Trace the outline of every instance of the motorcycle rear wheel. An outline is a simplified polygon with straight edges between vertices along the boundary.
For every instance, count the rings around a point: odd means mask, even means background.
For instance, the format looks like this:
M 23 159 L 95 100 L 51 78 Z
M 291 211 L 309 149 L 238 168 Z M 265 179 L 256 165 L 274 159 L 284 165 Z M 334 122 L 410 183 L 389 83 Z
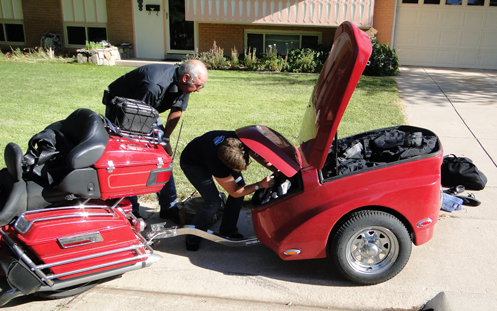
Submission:
M 117 276 L 89 282 L 69 287 L 57 290 L 51 291 L 45 291 L 37 292 L 33 295 L 45 299 L 58 299 L 65 298 L 73 296 L 78 295 L 91 289 L 100 283 L 112 280 L 121 277 L 122 275 Z

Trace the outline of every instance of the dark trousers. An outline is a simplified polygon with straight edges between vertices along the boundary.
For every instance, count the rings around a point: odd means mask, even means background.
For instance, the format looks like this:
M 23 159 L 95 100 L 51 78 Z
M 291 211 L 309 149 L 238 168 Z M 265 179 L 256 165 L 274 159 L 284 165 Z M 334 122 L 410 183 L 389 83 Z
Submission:
M 177 195 L 176 190 L 175 183 L 172 172 L 169 180 L 157 194 L 160 206 L 160 211 L 164 211 L 168 209 L 173 206 L 177 201 Z M 139 212 L 139 205 L 137 196 L 127 197 L 127 198 L 132 204 L 132 212 Z
M 200 194 L 205 201 L 195 214 L 192 223 L 197 228 L 203 230 L 207 230 L 212 221 L 213 218 L 217 211 L 221 206 L 221 199 L 219 195 L 219 192 L 210 173 L 203 166 L 189 165 L 181 162 L 180 165 L 184 173 L 190 182 Z M 243 204 L 243 197 L 237 198 L 230 196 L 228 197 L 224 210 L 219 232 L 224 235 L 229 235 L 238 233 L 237 225 L 239 214 Z M 241 173 L 236 173 L 234 177 L 238 180 L 237 184 L 244 187 L 245 183 Z

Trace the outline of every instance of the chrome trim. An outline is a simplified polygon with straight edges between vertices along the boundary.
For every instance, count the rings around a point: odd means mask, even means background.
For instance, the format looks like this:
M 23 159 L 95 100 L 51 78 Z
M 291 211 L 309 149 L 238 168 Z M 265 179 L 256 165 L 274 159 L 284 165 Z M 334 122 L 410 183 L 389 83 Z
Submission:
M 101 236 L 100 232 L 94 232 L 92 233 L 84 234 L 67 237 L 58 238 L 57 240 L 60 245 L 65 249 L 75 247 L 91 244 L 104 241 L 102 236 Z M 83 243 L 76 244 L 75 243 L 79 242 L 85 242 Z M 69 244 L 75 244 L 75 245 L 71 245 Z
M 85 272 L 98 269 L 103 268 L 117 264 L 119 264 L 150 257 L 149 256 L 149 253 L 145 255 L 135 256 L 131 258 L 128 258 L 102 264 L 89 267 L 76 270 L 74 270 L 62 273 L 50 275 L 43 279 L 42 280 L 42 281 L 51 280 L 53 279 L 71 275 L 74 274 Z
M 54 280 L 54 286 L 42 286 L 39 290 L 40 292 L 45 291 L 51 291 L 58 290 L 88 282 L 95 281 L 123 274 L 124 273 L 148 267 L 162 258 L 159 254 L 150 254 L 147 260 L 130 265 L 116 268 L 114 269 L 103 271 L 92 274 L 82 276 L 66 280 Z
M 115 168 L 115 166 L 112 160 L 109 160 L 107 163 L 108 167 L 105 169 L 109 172 L 107 173 L 112 173 Z
M 80 205 L 76 206 L 71 206 L 54 208 L 50 208 L 28 211 L 21 214 L 15 223 L 14 226 L 17 231 L 22 234 L 26 233 L 35 222 L 63 219 L 78 217 L 86 217 L 101 216 L 114 217 L 115 213 L 114 208 L 116 206 L 111 207 L 104 205 Z M 35 219 L 31 221 L 27 220 L 25 216 L 39 213 L 43 213 L 51 211 L 74 210 L 80 210 L 91 209 L 98 209 L 107 210 L 110 214 L 96 213 L 87 213 L 83 212 L 75 213 L 67 215 L 59 216 L 48 217 Z
M 107 251 L 85 256 L 47 264 L 31 267 L 31 270 L 35 272 L 44 269 L 71 263 L 95 258 L 127 251 L 136 251 L 136 255 L 132 257 L 113 261 L 80 269 L 52 275 L 40 279 L 43 281 L 51 282 L 52 279 L 94 270 L 114 265 L 147 258 L 153 254 L 153 249 L 148 245 L 146 240 L 130 226 L 140 244 L 118 249 Z M 144 253 L 141 249 L 145 249 Z
M 144 248 L 144 245 L 139 244 L 141 245 L 135 245 L 124 248 L 94 254 L 80 257 L 61 261 L 55 262 L 49 264 L 45 264 L 36 266 L 37 269 L 43 269 L 50 268 L 54 266 L 62 265 L 71 263 L 84 260 L 91 259 L 99 257 L 113 254 L 126 251 L 133 250 L 141 248 Z
M 207 240 L 227 246 L 234 247 L 241 247 L 260 244 L 261 242 L 256 238 L 249 238 L 241 240 L 236 240 L 214 234 L 212 231 L 205 231 L 195 228 L 195 226 L 189 225 L 180 228 L 176 227 L 165 228 L 165 223 L 160 223 L 151 225 L 151 231 L 147 233 L 148 244 L 151 244 L 153 240 L 157 239 L 174 237 L 180 235 L 185 235 L 189 234 L 201 237 Z
M 285 251 L 282 253 L 288 256 L 293 256 L 298 255 L 302 252 L 301 251 L 300 249 L 289 249 Z
M 434 221 L 430 218 L 426 218 L 426 219 L 421 220 L 417 223 L 417 227 L 420 228 L 425 227 L 431 224 Z M 427 223 L 425 224 L 423 226 L 423 223 Z

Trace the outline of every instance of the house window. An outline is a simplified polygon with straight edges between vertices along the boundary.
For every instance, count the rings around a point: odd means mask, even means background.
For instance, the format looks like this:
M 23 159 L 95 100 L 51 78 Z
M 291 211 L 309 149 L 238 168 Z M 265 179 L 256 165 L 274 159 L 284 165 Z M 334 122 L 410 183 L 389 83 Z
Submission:
M 497 6 L 497 0 L 490 0 L 490 6 Z
M 484 0 L 468 0 L 468 6 L 483 6 L 484 4 Z
M 418 0 L 402 0 L 402 3 L 415 4 L 419 3 L 418 2 Z
M 25 37 L 24 30 L 23 17 L 22 0 L 0 0 L 0 40 L 3 44 L 8 43 L 15 43 L 13 44 L 25 43 Z
M 446 0 L 445 4 L 448 5 L 462 5 L 462 0 Z
M 440 4 L 440 0 L 424 0 L 424 4 L 435 4 L 439 5 Z
M 99 42 L 104 40 L 107 41 L 107 23 L 106 0 L 62 0 L 62 10 L 66 42 L 68 46 L 77 47 L 84 46 L 88 40 L 88 42 Z
M 99 27 L 77 26 L 67 26 L 67 39 L 69 45 L 85 45 L 86 41 L 91 42 L 99 42 L 107 39 L 107 31 L 105 27 Z
M 2 22 L 4 23 L 0 23 L 0 42 L 25 43 L 24 28 L 22 23 L 10 23 Z
M 316 49 L 321 42 L 321 33 L 313 32 L 278 31 L 247 29 L 249 30 L 245 30 L 245 46 L 248 52 L 249 47 L 252 51 L 255 47 L 257 54 L 263 53 L 264 54 L 268 52 L 269 47 L 277 49 L 278 54 L 285 55 L 290 51 L 295 49 L 310 48 Z

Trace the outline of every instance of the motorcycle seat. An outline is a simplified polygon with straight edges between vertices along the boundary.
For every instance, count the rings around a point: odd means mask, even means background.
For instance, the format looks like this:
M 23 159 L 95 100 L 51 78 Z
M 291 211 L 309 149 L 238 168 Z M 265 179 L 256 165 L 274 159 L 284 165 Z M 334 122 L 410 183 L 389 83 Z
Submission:
M 4 156 L 6 167 L 5 169 L 0 170 L 0 226 L 4 226 L 10 223 L 15 217 L 20 215 L 27 210 L 27 195 L 26 184 L 22 178 L 22 169 L 21 165 L 23 156 L 21 148 L 16 143 L 10 143 L 5 147 Z
M 74 146 L 67 154 L 66 161 L 66 169 L 71 170 L 89 167 L 95 163 L 103 154 L 108 143 L 109 137 L 102 120 L 99 115 L 90 109 L 82 108 L 76 110 L 72 113 L 64 120 L 59 121 L 48 126 L 47 129 L 59 130 L 64 136 Z

